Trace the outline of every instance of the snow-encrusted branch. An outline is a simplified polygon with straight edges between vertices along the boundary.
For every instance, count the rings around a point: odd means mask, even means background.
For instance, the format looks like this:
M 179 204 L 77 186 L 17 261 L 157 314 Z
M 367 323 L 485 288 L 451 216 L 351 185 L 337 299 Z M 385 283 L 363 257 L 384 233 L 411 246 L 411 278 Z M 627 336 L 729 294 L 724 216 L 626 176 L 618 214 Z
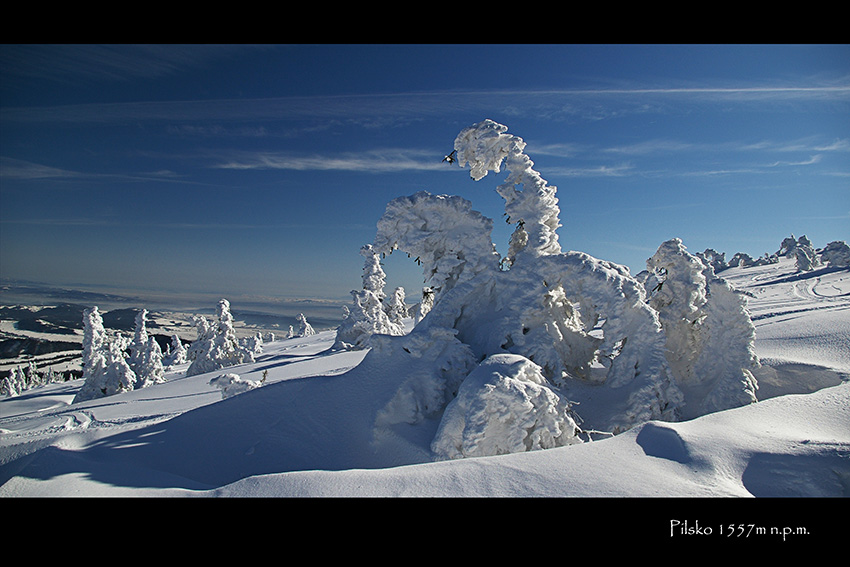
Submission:
M 507 127 L 488 119 L 462 130 L 457 137 L 454 144 L 460 166 L 470 164 L 470 175 L 476 181 L 481 180 L 491 170 L 498 174 L 503 160 L 509 173 L 504 183 L 496 189 L 506 202 L 505 209 L 509 222 L 517 223 L 517 228 L 512 236 L 507 260 L 511 263 L 516 255 L 525 249 L 535 256 L 557 254 L 561 252 L 557 231 L 560 225 L 559 216 L 560 212 L 555 187 L 551 186 L 533 168 L 533 162 L 524 152 L 526 144 L 521 138 L 506 133 Z

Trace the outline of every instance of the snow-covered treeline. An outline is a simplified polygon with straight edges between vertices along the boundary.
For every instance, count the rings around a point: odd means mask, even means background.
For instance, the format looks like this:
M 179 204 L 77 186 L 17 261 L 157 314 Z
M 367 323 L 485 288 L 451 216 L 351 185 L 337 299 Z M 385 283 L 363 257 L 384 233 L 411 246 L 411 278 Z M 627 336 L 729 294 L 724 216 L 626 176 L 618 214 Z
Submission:
M 755 259 L 743 252 L 738 252 L 727 262 L 724 254 L 712 249 L 706 249 L 703 253 L 695 253 L 703 262 L 717 272 L 733 267 L 748 267 L 772 264 L 778 263 L 780 257 L 794 258 L 798 272 L 804 272 L 811 271 L 819 267 L 828 266 L 834 268 L 850 268 L 850 246 L 844 241 L 832 241 L 820 249 L 816 249 L 810 239 L 803 235 L 796 239 L 793 234 L 781 242 L 779 249 L 771 254 L 766 253 L 761 257 Z
M 236 337 L 229 301 L 222 299 L 219 303 L 216 321 L 210 322 L 203 316 L 195 316 L 194 321 L 198 338 L 187 347 L 177 335 L 173 335 L 167 352 L 163 353 L 159 344 L 147 331 L 147 310 L 143 309 L 136 316 L 134 336 L 125 336 L 119 331 L 107 332 L 97 305 L 84 311 L 83 322 L 82 362 L 84 383 L 74 398 L 75 403 L 147 387 L 164 382 L 166 368 L 187 364 L 186 375 L 195 375 L 253 361 L 262 352 L 263 338 L 259 333 L 240 340 Z M 13 369 L 12 373 L 0 383 L 0 395 L 11 397 L 19 395 L 22 391 L 58 380 L 52 373 L 39 374 L 32 362 L 25 370 Z M 303 314 L 299 314 L 300 329 L 297 335 L 290 329 L 290 336 L 310 336 L 316 333 Z

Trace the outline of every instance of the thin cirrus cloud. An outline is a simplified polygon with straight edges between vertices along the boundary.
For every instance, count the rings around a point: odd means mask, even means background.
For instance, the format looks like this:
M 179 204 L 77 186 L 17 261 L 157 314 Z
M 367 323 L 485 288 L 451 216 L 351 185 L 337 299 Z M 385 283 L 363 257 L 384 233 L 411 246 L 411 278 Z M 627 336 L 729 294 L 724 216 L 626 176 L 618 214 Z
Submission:
M 442 115 L 452 112 L 484 112 L 488 110 L 521 113 L 523 107 L 538 115 L 542 107 L 561 108 L 563 104 L 580 105 L 587 104 L 592 116 L 597 118 L 599 104 L 638 103 L 657 97 L 674 98 L 679 102 L 727 102 L 752 103 L 828 100 L 846 102 L 850 96 L 850 86 L 816 86 L 810 87 L 655 88 L 457 91 L 441 91 L 352 95 L 329 95 L 231 99 L 81 104 L 47 107 L 17 107 L 0 109 L 0 120 L 21 122 L 76 122 L 101 123 L 143 120 L 162 120 L 188 122 L 203 120 L 283 120 L 313 118 L 373 119 L 377 116 L 399 119 Z M 573 116 L 580 114 L 581 106 L 575 106 L 569 114 Z M 645 112 L 645 107 L 637 105 L 634 111 Z
M 435 161 L 433 152 L 404 150 L 375 150 L 366 152 L 345 154 L 337 156 L 324 156 L 318 155 L 298 156 L 283 152 L 279 153 L 263 152 L 252 154 L 244 154 L 216 164 L 212 167 L 218 169 L 249 170 L 356 171 L 374 173 L 401 172 L 415 170 L 423 170 L 434 171 L 445 170 L 442 163 Z
M 84 179 L 91 180 L 97 179 L 115 181 L 149 181 L 153 180 L 168 182 L 193 183 L 181 178 L 177 173 L 167 170 L 159 170 L 146 173 L 128 174 L 95 173 L 70 170 L 8 157 L 0 157 L 0 179 L 13 180 L 80 180 Z

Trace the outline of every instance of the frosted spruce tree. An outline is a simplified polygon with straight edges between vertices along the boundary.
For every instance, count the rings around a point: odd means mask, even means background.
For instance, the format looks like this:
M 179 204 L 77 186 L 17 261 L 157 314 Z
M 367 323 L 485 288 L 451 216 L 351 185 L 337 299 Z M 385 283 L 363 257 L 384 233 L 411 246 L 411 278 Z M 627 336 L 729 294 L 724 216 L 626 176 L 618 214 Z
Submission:
M 188 354 L 186 348 L 177 334 L 172 335 L 170 349 L 168 353 L 164 358 L 163 363 L 167 366 L 179 365 L 186 362 Z
M 131 341 L 120 334 L 110 337 L 104 330 L 102 318 L 96 306 L 84 312 L 83 321 L 84 325 L 83 348 L 83 377 L 85 381 L 73 400 L 74 403 L 99 398 L 133 390 L 136 383 L 136 375 L 128 363 L 125 352 Z
M 746 297 L 714 274 L 713 269 L 688 252 L 679 238 L 664 242 L 646 264 L 653 277 L 648 280 L 648 290 L 651 294 L 650 305 L 658 312 L 665 335 L 667 360 L 685 399 L 681 417 L 688 418 L 745 405 L 756 401 L 757 382 L 751 371 L 760 365 L 754 351 L 755 331 L 746 307 Z
M 187 376 L 195 375 L 213 371 L 226 367 L 254 361 L 252 353 L 241 348 L 235 333 L 229 300 L 221 299 L 218 305 L 217 321 L 213 324 L 209 324 L 205 318 L 200 317 L 195 320 L 198 327 L 198 340 L 193 343 L 190 349 L 194 357 L 187 371 Z
M 136 361 L 134 371 L 136 374 L 137 380 L 135 386 L 137 388 L 143 388 L 166 382 L 163 361 L 163 354 L 161 348 L 154 337 L 149 337 L 144 349 L 141 353 L 140 358 Z
M 146 319 L 148 311 L 142 308 L 137 314 L 135 320 L 135 325 L 134 336 L 129 346 L 129 363 L 134 370 L 141 365 L 142 361 L 145 357 L 145 352 L 148 347 L 148 335 L 146 327 Z
M 351 290 L 353 303 L 345 314 L 342 322 L 338 328 L 334 348 L 360 349 L 368 347 L 369 338 L 374 334 L 402 335 L 404 330 L 403 325 L 391 317 L 384 302 L 386 297 L 384 290 L 386 275 L 381 265 L 380 254 L 375 251 L 373 245 L 367 245 L 360 248 L 360 253 L 364 258 L 361 290 Z
M 307 320 L 305 315 L 300 312 L 297 318 L 299 325 L 298 337 L 305 337 L 314 336 L 316 332 Z
M 164 382 L 163 354 L 161 348 L 154 338 L 149 336 L 146 327 L 146 318 L 148 313 L 147 309 L 141 309 L 136 317 L 134 336 L 129 347 L 129 357 L 128 362 L 136 377 L 135 388 L 142 388 Z

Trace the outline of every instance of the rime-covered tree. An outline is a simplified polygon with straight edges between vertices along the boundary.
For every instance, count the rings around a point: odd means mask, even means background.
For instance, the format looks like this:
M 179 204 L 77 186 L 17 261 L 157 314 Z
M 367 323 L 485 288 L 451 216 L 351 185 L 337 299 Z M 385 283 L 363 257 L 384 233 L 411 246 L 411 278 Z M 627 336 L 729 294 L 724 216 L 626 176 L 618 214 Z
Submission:
M 797 271 L 810 271 L 817 267 L 820 263 L 819 258 L 810 240 L 804 235 L 798 239 L 794 253 Z
M 826 245 L 820 255 L 822 262 L 827 263 L 830 267 L 841 268 L 845 268 L 850 267 L 850 246 L 844 241 L 833 241 Z
M 174 334 L 171 339 L 170 351 L 164 358 L 163 363 L 167 366 L 171 366 L 181 364 L 187 362 L 187 350 L 178 335 Z
M 361 247 L 360 253 L 364 258 L 361 290 L 351 290 L 353 301 L 337 330 L 335 348 L 356 349 L 366 348 L 370 337 L 375 334 L 403 335 L 403 325 L 391 319 L 384 301 L 386 297 L 384 290 L 386 275 L 380 263 L 380 255 L 371 244 Z
M 408 316 L 408 310 L 405 301 L 405 291 L 403 287 L 396 287 L 386 304 L 386 312 L 390 323 L 396 326 L 400 329 L 404 330 L 404 321 Z
M 186 360 L 190 362 L 196 360 L 201 351 L 212 339 L 214 332 L 212 325 L 207 318 L 202 315 L 197 315 L 192 317 L 193 325 L 196 330 L 196 339 L 192 342 L 187 350 L 186 356 Z
M 96 307 L 84 313 L 84 348 L 83 352 L 84 360 L 83 377 L 85 382 L 74 398 L 75 403 L 117 394 L 133 390 L 136 382 L 136 375 L 128 363 L 125 352 L 131 341 L 119 334 L 110 337 L 103 332 L 103 325 L 101 317 Z
M 563 253 L 558 242 L 559 209 L 554 190 L 533 169 L 520 138 L 506 133 L 506 128 L 488 120 L 463 130 L 455 141 L 459 166 L 469 164 L 472 179 L 481 181 L 489 171 L 499 172 L 504 161 L 509 175 L 497 190 L 505 200 L 507 220 L 516 226 L 505 262 L 499 256 L 491 239 L 492 221 L 473 209 L 463 198 L 421 192 L 392 200 L 379 222 L 374 247 L 378 252 L 405 251 L 422 265 L 426 285 L 434 289 L 434 305 L 408 336 L 392 338 L 400 342 L 400 357 L 409 357 L 411 377 L 418 374 L 418 365 L 437 358 L 454 362 L 435 374 L 422 370 L 424 382 L 406 381 L 398 390 L 398 417 L 387 408 L 380 422 L 407 421 L 437 410 L 441 394 L 451 397 L 468 372 L 468 363 L 499 354 L 517 354 L 537 364 L 551 387 L 589 392 L 587 399 L 577 401 L 594 416 L 593 428 L 620 431 L 647 419 L 674 419 L 682 397 L 668 371 L 664 354 L 664 338 L 655 312 L 646 305 L 644 287 L 623 267 L 576 252 Z M 593 389 L 608 388 L 606 402 L 594 402 Z M 369 361 L 393 350 L 384 346 L 369 353 Z
M 677 383 L 684 394 L 683 417 L 690 418 L 755 402 L 757 383 L 751 371 L 759 365 L 754 349 L 755 331 L 746 307 L 746 297 L 732 288 L 697 257 L 688 252 L 680 239 L 676 238 L 663 243 L 647 264 L 648 270 L 656 276 L 650 288 L 651 294 L 649 303 L 658 313 L 666 338 L 666 356 Z
M 135 325 L 134 336 L 129 346 L 129 362 L 131 367 L 135 371 L 137 367 L 141 365 L 142 361 L 145 357 L 148 346 L 148 335 L 146 327 L 146 319 L 148 311 L 142 308 L 137 314 L 135 320 Z
M 305 315 L 300 312 L 297 318 L 299 325 L 298 337 L 308 337 L 317 334 L 313 328 L 307 320 Z
M 572 414 L 569 401 L 554 390 L 543 376 L 540 367 L 526 358 L 516 355 L 498 354 L 487 358 L 461 384 L 457 397 L 449 403 L 431 445 L 433 451 L 440 459 L 451 459 L 505 454 L 544 449 L 580 443 L 579 428 Z
M 194 351 L 195 357 L 187 370 L 187 376 L 195 375 L 213 371 L 238 364 L 254 361 L 253 354 L 241 348 L 235 333 L 229 300 L 221 299 L 218 305 L 217 321 L 212 325 L 205 324 L 204 320 L 198 319 L 198 340 L 193 343 L 190 350 Z
M 136 362 L 134 371 L 137 377 L 136 388 L 142 388 L 165 382 L 165 376 L 163 364 L 163 354 L 159 345 L 154 337 L 149 337 L 146 345 Z

